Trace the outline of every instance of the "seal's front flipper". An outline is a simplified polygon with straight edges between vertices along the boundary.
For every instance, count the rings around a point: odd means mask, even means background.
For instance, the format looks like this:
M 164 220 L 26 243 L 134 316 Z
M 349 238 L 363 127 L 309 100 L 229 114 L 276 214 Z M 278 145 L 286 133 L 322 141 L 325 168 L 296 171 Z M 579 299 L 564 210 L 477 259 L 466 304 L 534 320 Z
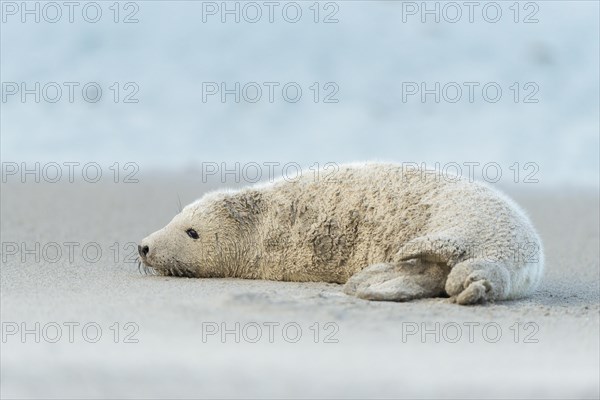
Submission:
M 395 261 L 404 261 L 416 259 L 432 263 L 442 263 L 449 266 L 453 266 L 465 256 L 466 252 L 466 247 L 462 240 L 453 235 L 445 233 L 436 234 L 418 237 L 405 244 L 396 255 Z
M 415 260 L 393 264 L 374 264 L 357 273 L 350 278 L 344 287 L 344 292 L 366 300 L 389 301 L 406 301 L 421 298 L 436 297 L 444 294 L 445 283 L 450 269 L 443 265 Z

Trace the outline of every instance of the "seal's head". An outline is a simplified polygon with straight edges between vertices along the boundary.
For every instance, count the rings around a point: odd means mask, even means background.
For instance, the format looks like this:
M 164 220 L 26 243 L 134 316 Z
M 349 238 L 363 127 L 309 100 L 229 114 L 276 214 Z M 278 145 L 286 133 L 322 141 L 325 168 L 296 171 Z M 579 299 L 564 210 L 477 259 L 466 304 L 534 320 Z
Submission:
M 244 233 L 249 225 L 251 209 L 255 203 L 249 202 L 244 194 L 223 192 L 214 192 L 206 195 L 199 200 L 187 206 L 163 228 L 144 238 L 138 246 L 140 261 L 144 267 L 144 271 L 169 276 L 200 277 L 220 277 L 235 276 L 232 272 L 238 269 L 243 255 L 247 250 Z

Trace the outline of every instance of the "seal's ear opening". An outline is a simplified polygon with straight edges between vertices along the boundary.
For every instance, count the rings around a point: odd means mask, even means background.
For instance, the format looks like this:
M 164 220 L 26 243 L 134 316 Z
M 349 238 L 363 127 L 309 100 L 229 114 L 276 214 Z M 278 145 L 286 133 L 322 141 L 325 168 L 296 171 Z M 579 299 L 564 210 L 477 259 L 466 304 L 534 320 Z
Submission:
M 252 219 L 259 215 L 262 204 L 262 197 L 261 193 L 255 190 L 247 190 L 233 194 L 232 196 L 224 199 L 224 205 L 225 209 L 231 218 L 240 223 L 246 222 L 250 219 Z

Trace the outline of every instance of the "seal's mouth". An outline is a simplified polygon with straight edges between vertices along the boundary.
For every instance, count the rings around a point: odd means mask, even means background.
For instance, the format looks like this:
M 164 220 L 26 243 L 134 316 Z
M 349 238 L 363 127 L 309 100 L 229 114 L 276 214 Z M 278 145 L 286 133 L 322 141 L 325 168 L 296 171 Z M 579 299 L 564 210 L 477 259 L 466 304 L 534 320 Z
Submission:
M 190 269 L 184 266 L 180 263 L 174 260 L 172 265 L 168 267 L 164 268 L 158 268 L 150 265 L 142 258 L 138 256 L 138 270 L 141 275 L 160 276 L 167 276 L 180 277 L 195 278 L 200 277 Z

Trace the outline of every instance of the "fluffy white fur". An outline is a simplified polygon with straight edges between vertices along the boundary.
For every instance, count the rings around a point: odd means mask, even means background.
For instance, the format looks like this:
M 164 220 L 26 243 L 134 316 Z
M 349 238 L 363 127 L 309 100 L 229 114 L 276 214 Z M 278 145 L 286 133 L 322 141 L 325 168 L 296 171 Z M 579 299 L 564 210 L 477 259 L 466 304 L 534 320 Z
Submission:
M 367 163 L 341 166 L 337 173 L 315 177 L 313 170 L 294 181 L 279 180 L 234 191 L 212 192 L 184 208 L 167 226 L 144 239 L 139 248 L 147 247 L 147 254 L 141 253 L 143 264 L 160 274 L 193 277 L 230 277 L 292 281 L 319 281 L 345 283 L 344 292 L 366 299 L 399 301 L 447 295 L 459 305 L 521 297 L 534 291 L 543 272 L 543 252 L 540 239 L 524 212 L 502 193 L 485 185 L 413 170 L 394 164 Z M 185 232 L 193 228 L 200 237 L 194 240 Z

